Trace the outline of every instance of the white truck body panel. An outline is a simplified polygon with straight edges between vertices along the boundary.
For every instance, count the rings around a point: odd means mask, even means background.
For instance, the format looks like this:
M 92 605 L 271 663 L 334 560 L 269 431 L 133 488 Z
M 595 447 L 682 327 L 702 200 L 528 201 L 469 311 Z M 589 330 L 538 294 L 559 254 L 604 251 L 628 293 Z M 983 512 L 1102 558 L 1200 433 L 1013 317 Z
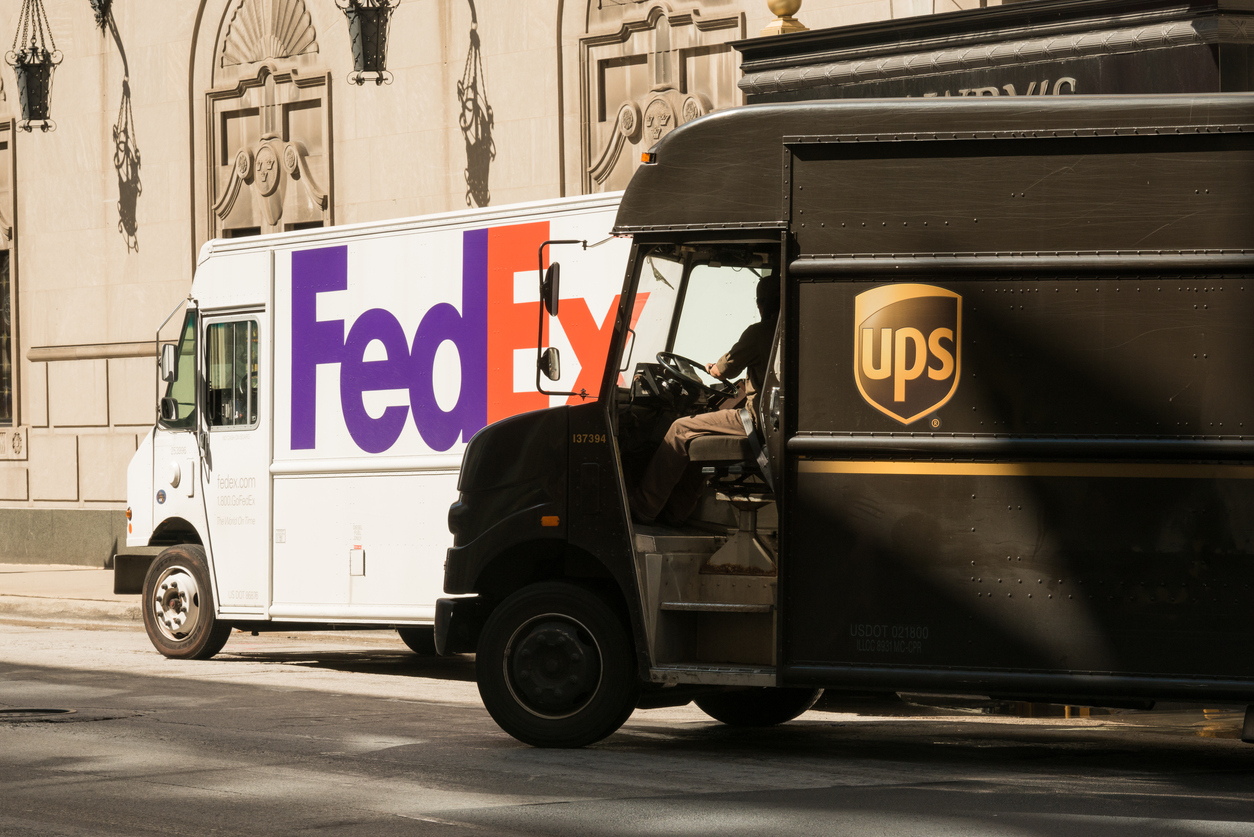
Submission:
M 613 223 L 620 196 L 614 194 L 211 243 L 203 247 L 190 299 L 198 311 L 199 412 L 196 429 L 172 430 L 159 423 L 137 452 L 128 471 L 128 502 L 132 510 L 127 546 L 146 546 L 160 527 L 176 519 L 199 535 L 208 555 L 218 615 L 232 619 L 391 624 L 429 624 L 442 589 L 448 510 L 453 501 L 464 447 L 476 430 L 503 417 L 580 398 L 542 395 L 535 390 L 539 245 L 555 238 L 604 242 Z M 545 257 L 562 263 L 562 308 L 545 341 L 562 352 L 562 379 L 549 385 L 552 390 L 586 390 L 595 399 L 630 242 L 615 238 L 587 251 L 577 245 L 550 246 Z M 227 353 L 243 359 L 251 350 L 257 359 L 223 366 Z M 217 356 L 209 358 L 208 330 L 216 328 Z M 255 407 L 245 397 L 249 374 L 255 379 Z M 211 380 L 229 366 L 239 380 Z

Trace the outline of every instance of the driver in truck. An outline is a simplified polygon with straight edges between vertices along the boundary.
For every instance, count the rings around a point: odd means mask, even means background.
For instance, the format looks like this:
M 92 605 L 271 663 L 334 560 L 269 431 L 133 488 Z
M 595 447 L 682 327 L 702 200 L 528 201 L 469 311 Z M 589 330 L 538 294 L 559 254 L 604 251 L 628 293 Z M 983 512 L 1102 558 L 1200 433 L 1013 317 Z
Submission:
M 743 407 L 753 414 L 756 394 L 761 389 L 779 314 L 780 304 L 778 276 L 770 275 L 759 280 L 756 290 L 756 302 L 761 319 L 746 328 L 731 349 L 716 361 L 705 365 L 707 374 L 725 382 L 747 370 L 747 378 L 738 383 L 738 392 L 720 410 L 682 417 L 674 421 L 651 459 L 643 476 L 630 497 L 631 516 L 638 524 L 651 524 L 658 520 L 672 524 L 682 523 L 691 515 L 700 500 L 703 484 L 701 469 L 690 462 L 689 447 L 694 439 L 707 435 L 746 436 L 746 431 L 738 411 Z

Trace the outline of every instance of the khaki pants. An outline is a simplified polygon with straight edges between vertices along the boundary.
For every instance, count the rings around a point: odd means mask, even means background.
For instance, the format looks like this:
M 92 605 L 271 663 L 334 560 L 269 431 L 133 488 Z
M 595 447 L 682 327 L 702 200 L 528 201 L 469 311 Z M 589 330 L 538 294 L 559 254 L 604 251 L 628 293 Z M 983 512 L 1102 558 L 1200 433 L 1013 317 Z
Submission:
M 746 436 L 745 431 L 737 409 L 728 409 L 677 419 L 671 426 L 652 459 L 640 483 L 630 497 L 631 507 L 637 516 L 651 522 L 664 510 L 676 520 L 684 520 L 695 510 L 703 488 L 700 466 L 689 462 L 689 446 L 694 438 L 706 435 Z

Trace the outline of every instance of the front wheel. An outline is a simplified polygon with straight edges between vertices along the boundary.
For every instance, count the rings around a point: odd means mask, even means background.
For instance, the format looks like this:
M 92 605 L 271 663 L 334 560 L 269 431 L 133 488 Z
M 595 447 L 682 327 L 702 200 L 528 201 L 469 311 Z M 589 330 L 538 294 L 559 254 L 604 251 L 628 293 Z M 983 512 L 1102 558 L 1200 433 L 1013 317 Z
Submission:
M 411 651 L 420 656 L 435 656 L 436 652 L 433 626 L 412 627 L 398 628 L 397 631 L 400 638 Z
M 209 659 L 221 650 L 229 637 L 231 626 L 216 619 L 207 563 L 203 548 L 198 545 L 186 544 L 168 548 L 155 559 L 147 572 L 143 587 L 143 621 L 149 639 L 159 652 L 168 657 L 182 659 Z
M 711 717 L 728 725 L 744 727 L 763 727 L 777 725 L 795 719 L 812 707 L 823 693 L 823 689 L 785 688 L 752 688 L 735 691 L 719 692 L 698 697 L 694 701 L 701 710 Z
M 502 729 L 520 741 L 538 747 L 580 747 L 601 740 L 620 728 L 635 708 L 640 686 L 634 663 L 633 647 L 627 627 L 609 603 L 588 589 L 570 584 L 551 582 L 531 585 L 513 594 L 494 610 L 482 630 L 476 657 L 478 687 L 486 709 Z

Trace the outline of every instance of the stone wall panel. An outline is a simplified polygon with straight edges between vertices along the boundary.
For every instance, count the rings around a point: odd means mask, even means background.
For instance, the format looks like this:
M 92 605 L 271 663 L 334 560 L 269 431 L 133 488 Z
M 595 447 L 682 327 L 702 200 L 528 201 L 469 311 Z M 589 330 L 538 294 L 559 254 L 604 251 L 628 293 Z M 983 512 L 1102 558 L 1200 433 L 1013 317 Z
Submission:
M 150 426 L 154 424 L 157 399 L 156 361 L 155 354 L 153 358 L 117 358 L 109 360 L 109 413 L 113 426 Z
M 84 434 L 78 438 L 80 498 L 85 501 L 101 501 L 122 502 L 126 501 L 126 475 L 127 467 L 136 449 L 136 436 L 129 434 Z
M 25 501 L 29 499 L 28 476 L 27 463 L 9 462 L 0 464 L 0 500 L 17 501 Z
M 29 442 L 30 499 L 37 501 L 79 501 L 78 476 L 78 438 L 73 435 L 46 433 L 33 434 Z
M 103 359 L 48 362 L 49 418 L 53 427 L 101 427 L 109 425 L 107 362 Z

